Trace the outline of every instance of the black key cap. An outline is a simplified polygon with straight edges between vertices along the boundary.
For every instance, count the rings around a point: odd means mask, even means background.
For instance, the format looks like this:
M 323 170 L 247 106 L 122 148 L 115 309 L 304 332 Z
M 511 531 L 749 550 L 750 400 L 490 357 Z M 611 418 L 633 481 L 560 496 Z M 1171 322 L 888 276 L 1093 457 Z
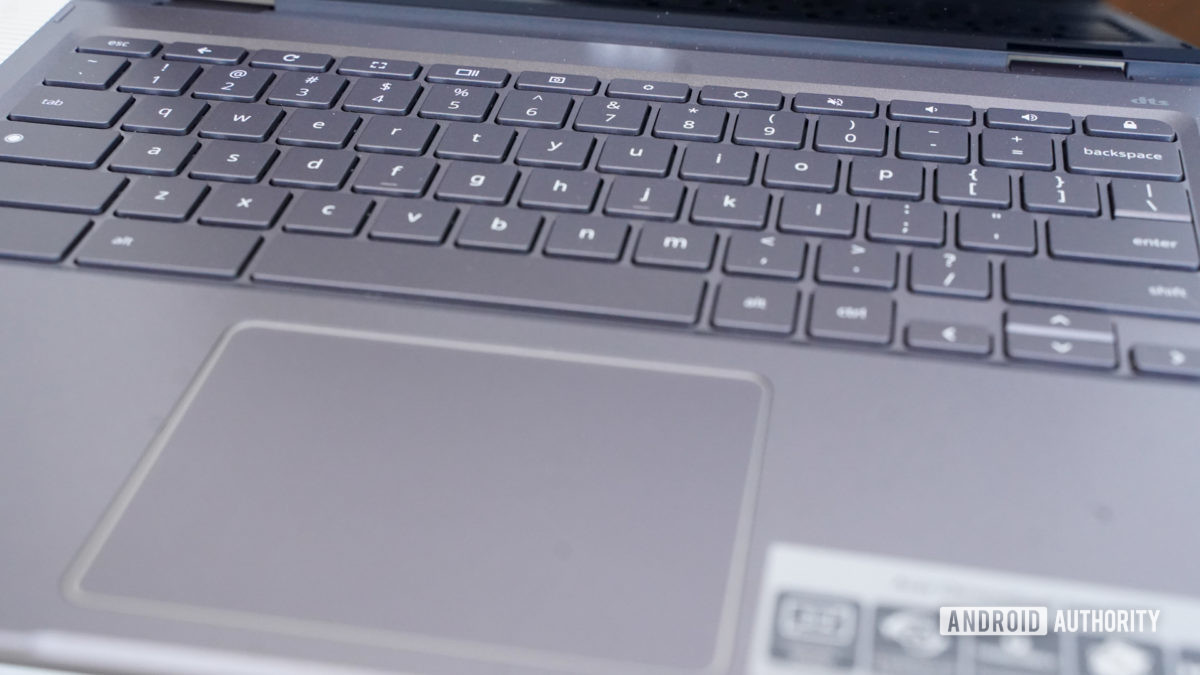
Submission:
M 1187 192 L 1182 185 L 1166 183 L 1116 179 L 1109 183 L 1114 217 L 1122 217 L 1185 222 L 1192 222 L 1192 216 Z
M 1065 145 L 1065 162 L 1068 170 L 1077 173 L 1114 176 L 1146 178 L 1177 181 L 1183 178 L 1182 166 L 1178 150 L 1173 146 L 1151 141 L 1100 139 L 1082 136 L 1068 138 Z
M 991 296 L 991 269 L 989 259 L 982 254 L 929 250 L 914 250 L 910 259 L 909 285 L 914 292 L 931 294 L 983 299 Z
M 259 236 L 253 233 L 191 226 L 170 226 L 142 221 L 113 219 L 99 223 L 79 249 L 76 260 L 80 266 L 113 268 L 216 278 L 236 278 L 258 244 Z
M 344 100 L 342 106 L 347 111 L 392 115 L 408 115 L 421 91 L 420 85 L 415 82 L 397 82 L 389 80 L 379 80 L 363 79 L 355 83 Z
M 769 152 L 763 179 L 764 184 L 770 187 L 828 192 L 833 192 L 837 187 L 841 161 L 837 158 L 806 151 L 782 151 L 776 150 Z
M 795 194 L 784 196 L 779 215 L 779 230 L 786 232 L 793 232 L 825 236 L 850 237 L 854 235 L 857 216 L 857 202 L 845 196 L 835 195 L 828 196 Z
M 516 135 L 515 130 L 494 126 L 483 126 L 465 123 L 450 123 L 438 144 L 435 154 L 438 158 L 457 159 L 498 163 L 505 159 Z
M 878 103 L 874 99 L 862 97 L 800 93 L 795 95 L 792 105 L 793 110 L 799 112 L 822 113 L 837 115 L 863 117 L 876 117 L 878 109 Z
M 891 342 L 894 317 L 894 301 L 886 294 L 848 289 L 820 288 L 813 292 L 809 315 L 808 332 L 813 338 L 839 340 L 885 345 Z
M 615 261 L 620 258 L 630 229 L 628 223 L 623 221 L 592 216 L 564 215 L 556 218 L 546 242 L 544 251 L 547 255 L 601 261 Z
M 270 71 L 250 69 L 243 67 L 209 68 L 196 82 L 192 90 L 192 96 L 198 98 L 242 102 L 255 102 L 260 98 L 268 85 L 276 75 Z
M 509 125 L 548 128 L 561 128 L 565 123 L 571 109 L 573 102 L 570 96 L 563 94 L 515 91 L 509 93 L 497 113 L 496 122 L 500 124 Z
M 102 213 L 128 181 L 126 177 L 114 174 L 63 168 L 0 163 L 0 205 L 79 213 Z
M 90 224 L 90 220 L 85 217 L 5 208 L 0 208 L 0 258 L 9 258 L 43 262 L 60 262 Z
M 777 91 L 754 89 L 743 89 L 721 86 L 706 86 L 701 89 L 698 99 L 701 104 L 745 108 L 753 108 L 771 110 L 780 110 L 783 103 L 783 95 Z
M 701 186 L 697 189 L 691 215 L 691 221 L 698 224 L 742 228 L 762 229 L 765 225 L 770 203 L 770 194 L 764 190 L 756 188 L 736 187 Z
M 676 145 L 668 141 L 642 137 L 634 139 L 611 137 L 605 140 L 596 168 L 603 172 L 645 176 L 666 176 L 672 163 Z
M 127 59 L 109 56 L 86 54 L 70 54 L 59 60 L 49 71 L 42 82 L 47 85 L 91 89 L 107 89 L 128 65 Z
M 1115 336 L 1111 320 L 1107 318 L 1042 309 L 1014 308 L 1006 312 L 1005 323 L 1006 351 L 1011 358 L 1080 366 L 1111 368 L 1116 366 Z
M 1197 249 L 1195 231 L 1191 223 L 1171 222 L 1126 219 L 1098 221 L 1084 218 L 1052 217 L 1047 224 L 1050 254 L 1056 257 L 1131 263 L 1194 270 L 1200 267 L 1200 253 Z
M 204 183 L 181 178 L 142 178 L 134 181 L 124 192 L 116 207 L 115 214 L 121 217 L 163 221 L 181 222 L 188 219 L 201 199 L 208 191 L 208 186 Z
M 860 244 L 856 242 L 823 242 L 818 250 L 816 277 L 819 282 L 868 286 L 880 288 L 892 288 L 896 285 L 897 262 L 897 251 L 892 247 L 873 244 Z
M 347 85 L 347 79 L 341 76 L 328 74 L 314 74 L 298 72 L 289 72 L 280 74 L 268 95 L 267 102 L 273 105 L 326 109 L 332 107 Z
M 626 135 L 637 135 L 641 133 L 649 110 L 648 104 L 641 102 L 634 102 L 603 98 L 584 100 L 574 123 L 574 129 L 581 131 Z
M 269 137 L 284 115 L 282 110 L 258 104 L 222 102 L 216 105 L 199 127 L 198 133 L 201 137 L 254 142 L 263 142 Z
M 889 117 L 893 120 L 934 122 L 938 123 L 968 126 L 974 122 L 974 112 L 971 106 L 898 100 L 892 102 L 889 107 Z
M 85 168 L 93 168 L 99 165 L 120 140 L 120 135 L 113 131 L 58 127 L 0 120 L 0 161 Z
M 201 73 L 201 67 L 193 64 L 152 60 L 136 61 L 123 76 L 117 89 L 122 92 L 169 96 L 180 96 Z
M 186 163 L 199 147 L 198 143 L 191 138 L 138 135 L 127 139 L 113 154 L 108 167 L 113 171 L 136 173 L 165 176 L 174 176 L 180 173 Z
M 724 183 L 747 184 L 752 180 L 756 163 L 756 153 L 753 149 L 724 145 L 717 146 L 701 145 L 689 145 L 685 151 L 680 170 L 680 177 L 689 180 Z
M 606 90 L 607 95 L 611 97 L 682 103 L 687 101 L 690 95 L 690 88 L 687 84 L 626 79 L 613 79 Z
M 908 323 L 905 333 L 905 339 L 907 346 L 913 349 L 935 351 L 956 354 L 976 356 L 986 356 L 992 352 L 992 334 L 986 327 L 955 322 L 919 320 Z
M 886 145 L 887 130 L 886 125 L 882 120 L 870 119 L 872 120 L 828 117 L 823 117 L 816 124 L 815 148 L 819 151 L 866 155 L 883 155 Z
M 1071 115 L 1067 113 L 1005 109 L 989 109 L 985 116 L 985 123 L 990 128 L 1070 134 L 1075 127 Z
M 250 65 L 256 67 L 301 71 L 324 72 L 333 64 L 333 57 L 326 54 L 295 52 L 267 49 L 260 49 L 251 58 Z
M 1010 207 L 1012 202 L 1009 172 L 1000 169 L 975 167 L 938 167 L 935 173 L 935 194 L 937 201 L 944 203 L 983 207 L 990 206 L 1005 208 Z
M 1054 161 L 1053 140 L 1050 136 L 1029 132 L 1015 132 L 995 130 L 984 130 L 981 134 L 981 160 L 983 164 L 992 166 L 1052 170 L 1055 165 Z
M 601 181 L 597 175 L 547 169 L 534 169 L 531 173 L 519 200 L 520 206 L 527 208 L 538 208 L 557 211 L 590 212 L 600 188 Z
M 1200 349 L 1166 345 L 1137 344 L 1131 350 L 1132 365 L 1139 374 L 1194 378 L 1200 378 Z
M 452 120 L 480 122 L 488 115 L 497 96 L 495 91 L 474 87 L 437 85 L 431 87 L 418 113 L 421 117 Z
M 15 106 L 8 118 L 18 121 L 97 128 L 110 128 L 117 120 L 132 103 L 133 97 L 122 93 L 103 91 L 94 91 L 38 86 Z
M 292 202 L 282 220 L 285 231 L 338 236 L 354 236 L 365 219 L 373 204 L 372 200 L 364 196 L 342 193 L 327 194 L 316 192 L 305 192 Z
M 187 61 L 218 64 L 219 65 L 234 65 L 240 62 L 246 55 L 247 51 L 239 47 L 193 43 L 187 42 L 177 42 L 169 45 L 164 49 L 163 58 L 168 60 Z
M 502 205 L 508 201 L 519 175 L 517 169 L 511 166 L 501 166 L 459 162 L 454 162 L 447 168 L 444 176 L 436 191 L 436 198 L 442 200 L 497 205 Z
M 221 185 L 216 187 L 208 197 L 199 213 L 198 221 L 206 225 L 259 229 L 266 229 L 272 226 L 290 196 L 288 191 L 265 186 Z
M 943 209 L 933 204 L 923 203 L 917 204 L 879 201 L 870 205 L 868 213 L 867 236 L 873 240 L 915 245 L 941 246 L 945 239 L 945 215 Z
M 271 179 L 271 184 L 279 186 L 326 190 L 340 189 L 349 175 L 357 160 L 353 152 L 332 151 L 306 148 L 289 149 L 277 166 Z
M 684 185 L 676 181 L 664 180 L 655 180 L 627 177 L 618 177 L 613 182 L 603 211 L 608 215 L 624 216 L 633 218 L 667 220 L 677 219 L 685 192 Z
M 353 180 L 353 191 L 361 193 L 396 196 L 419 197 L 424 194 L 432 180 L 437 169 L 437 162 L 430 158 L 421 158 L 391 157 L 379 155 L 369 157 Z
M 277 137 L 276 142 L 283 145 L 294 145 L 334 149 L 344 148 L 360 121 L 359 116 L 336 111 L 298 110 L 289 115 Z
M 189 173 L 192 178 L 230 182 L 254 183 L 260 180 L 279 152 L 275 147 L 267 145 L 252 145 L 231 141 L 218 141 L 205 144 L 193 159 Z
M 802 115 L 786 112 L 748 111 L 739 113 L 732 140 L 737 144 L 792 149 L 799 149 L 804 141 L 807 121 Z
M 388 245 L 372 242 L 288 235 L 276 237 L 265 246 L 252 273 L 254 281 L 475 302 L 688 325 L 695 323 L 704 291 L 704 281 L 697 276 L 653 270 L 592 265 L 532 256 L 506 256 L 488 252 Z
M 388 59 L 377 59 L 366 57 L 351 56 L 343 58 L 337 71 L 339 74 L 366 77 L 393 78 L 404 80 L 414 79 L 420 70 L 420 65 L 412 61 L 395 61 Z
M 459 247 L 486 249 L 523 253 L 530 251 L 541 225 L 542 218 L 539 214 L 507 208 L 475 207 L 470 210 L 465 217 L 457 238 L 457 243 Z
M 900 158 L 930 161 L 965 163 L 969 160 L 970 135 L 966 129 L 934 124 L 912 124 L 901 124 L 898 132 L 897 153 Z
M 671 224 L 648 224 L 642 227 L 634 253 L 633 259 L 636 264 L 699 270 L 706 270 L 710 268 L 717 239 L 715 232 L 683 225 Z
M 961 209 L 958 216 L 958 246 L 964 249 L 1002 253 L 1033 254 L 1037 249 L 1037 242 L 1035 224 L 1032 216 L 1018 212 L 976 209 Z
M 141 58 L 153 56 L 161 48 L 161 44 L 155 40 L 126 38 L 107 36 L 95 36 L 84 39 L 75 50 L 82 53 L 105 54 Z
M 427 120 L 416 118 L 397 118 L 375 117 L 370 119 L 359 138 L 355 148 L 361 151 L 393 154 L 416 155 L 424 154 L 437 130 L 437 125 Z
M 1090 115 L 1085 118 L 1084 125 L 1085 132 L 1090 136 L 1121 138 L 1161 141 L 1173 141 L 1176 135 L 1169 124 L 1158 120 L 1135 118 L 1125 118 L 1106 116 Z
M 1028 211 L 1066 214 L 1099 215 L 1100 209 L 1098 186 L 1095 180 L 1090 178 L 1060 174 L 1025 174 L 1021 179 L 1023 203 Z
M 721 283 L 718 290 L 712 320 L 715 328 L 787 335 L 794 331 L 799 297 L 799 293 L 794 285 L 776 282 L 730 279 Z
M 555 92 L 584 95 L 593 95 L 598 89 L 600 80 L 591 76 L 573 75 L 531 71 L 526 71 L 519 76 L 515 85 L 517 89 L 534 91 Z
M 568 132 L 540 130 L 531 130 L 526 132 L 516 155 L 515 162 L 521 165 L 578 170 L 582 170 L 589 161 L 594 143 L 594 137 L 590 135 Z
M 505 85 L 509 76 L 508 71 L 496 68 L 485 68 L 479 67 L 438 64 L 430 67 L 426 75 L 426 81 L 447 84 L 458 84 L 491 87 L 501 87 Z
M 1200 277 L 1194 273 L 1131 268 L 1038 259 L 1013 259 L 1004 264 L 1005 295 L 1011 301 L 1066 306 L 1117 312 L 1192 319 L 1200 319 Z
M 723 110 L 684 104 L 665 104 L 660 107 L 657 119 L 654 124 L 653 135 L 662 138 L 710 142 L 718 142 L 722 138 L 728 113 Z
M 127 131 L 174 135 L 184 135 L 189 133 L 208 109 L 210 104 L 202 101 L 185 98 L 169 100 L 150 98 L 145 98 L 137 101 L 123 119 L 121 128 Z
M 849 178 L 849 190 L 852 194 L 916 200 L 922 198 L 924 187 L 924 167 L 918 163 L 884 159 L 857 159 L 852 163 Z
M 386 199 L 374 216 L 369 236 L 374 239 L 431 244 L 441 244 L 458 214 L 458 208 L 452 205 L 424 200 L 402 199 Z
M 798 280 L 803 274 L 807 246 L 803 238 L 796 236 L 740 232 L 730 235 L 724 263 L 724 270 L 728 273 Z

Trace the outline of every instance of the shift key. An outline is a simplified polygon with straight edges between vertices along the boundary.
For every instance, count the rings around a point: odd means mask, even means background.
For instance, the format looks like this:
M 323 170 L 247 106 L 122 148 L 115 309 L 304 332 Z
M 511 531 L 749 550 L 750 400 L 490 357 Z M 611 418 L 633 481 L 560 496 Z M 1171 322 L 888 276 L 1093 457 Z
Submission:
M 110 173 L 51 167 L 0 163 L 0 205 L 78 213 L 102 213 L 128 181 L 126 177 Z
M 236 278 L 259 242 L 259 235 L 250 232 L 200 226 L 126 220 L 108 220 L 99 224 L 79 249 L 75 260 L 80 266 L 113 268 L 217 278 Z
M 14 162 L 84 168 L 96 168 L 120 140 L 119 134 L 110 130 L 98 130 L 69 127 L 57 127 L 19 122 L 0 121 L 0 160 Z

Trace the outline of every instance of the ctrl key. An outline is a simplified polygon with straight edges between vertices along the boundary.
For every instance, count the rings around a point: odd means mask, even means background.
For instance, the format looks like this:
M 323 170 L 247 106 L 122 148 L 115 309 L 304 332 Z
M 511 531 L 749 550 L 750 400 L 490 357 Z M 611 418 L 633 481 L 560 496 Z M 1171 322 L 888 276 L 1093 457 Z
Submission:
M 886 294 L 847 289 L 821 288 L 814 291 L 811 303 L 808 330 L 812 338 L 839 340 L 882 345 L 890 343 L 892 338 L 894 315 L 894 301 Z
M 99 224 L 79 249 L 75 260 L 80 266 L 110 268 L 217 278 L 236 278 L 261 239 L 255 233 L 187 225 L 117 220 L 108 220 Z

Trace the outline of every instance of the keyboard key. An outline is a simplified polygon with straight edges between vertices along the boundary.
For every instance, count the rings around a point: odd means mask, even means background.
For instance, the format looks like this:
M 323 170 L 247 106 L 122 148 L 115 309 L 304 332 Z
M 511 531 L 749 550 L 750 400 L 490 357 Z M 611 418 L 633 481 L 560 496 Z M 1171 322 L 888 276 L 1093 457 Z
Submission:
M 1118 179 L 1109 183 L 1114 217 L 1187 222 L 1193 221 L 1187 193 L 1183 186 L 1174 184 Z
M 301 109 L 293 112 L 286 120 L 275 141 L 282 145 L 294 145 L 323 148 L 338 149 L 345 147 L 360 121 L 359 116 L 335 111 L 326 111 Z
M 723 268 L 727 273 L 797 280 L 803 275 L 807 247 L 804 239 L 796 236 L 740 232 L 730 235 Z
M 182 178 L 162 178 L 151 177 L 136 179 L 124 192 L 117 204 L 116 215 L 120 217 L 162 221 L 181 222 L 188 219 L 209 189 L 207 184 Z
M 1196 273 L 1132 268 L 1039 259 L 1015 259 L 1004 262 L 1005 295 L 1011 301 L 1064 306 L 1107 311 L 1200 320 L 1200 277 Z
M 706 186 L 697 187 L 696 195 L 691 214 L 691 221 L 697 224 L 741 228 L 761 229 L 765 226 L 770 204 L 770 194 L 758 188 Z
M 636 101 L 625 101 L 603 98 L 593 98 L 583 102 L 574 124 L 575 130 L 591 132 L 624 135 L 637 135 L 641 133 L 649 110 L 648 104 Z
M 278 154 L 278 149 L 269 145 L 254 145 L 232 141 L 218 141 L 205 144 L 192 161 L 189 176 L 198 179 L 246 183 L 255 183 L 261 179 Z
M 887 129 L 884 121 L 829 117 L 823 117 L 817 122 L 814 148 L 827 152 L 883 156 L 886 146 Z
M 192 138 L 139 135 L 127 139 L 112 156 L 109 165 L 109 170 L 163 176 L 174 176 L 179 174 L 189 159 L 199 149 L 199 144 Z
M 368 158 L 353 180 L 353 191 L 358 193 L 411 197 L 419 197 L 425 194 L 433 178 L 438 166 L 437 162 L 430 158 L 393 157 L 381 155 L 376 155 Z
M 1074 130 L 1074 124 L 1071 115 L 1067 113 L 1005 109 L 989 109 L 985 116 L 985 122 L 988 128 L 1069 134 Z
M 564 215 L 556 218 L 545 245 L 545 254 L 552 256 L 614 262 L 620 258 L 630 229 L 628 223 L 623 221 L 592 216 L 572 215 Z
M 488 115 L 496 98 L 496 91 L 480 88 L 443 85 L 431 86 L 418 114 L 422 117 L 440 119 L 480 122 Z
M 133 97 L 122 93 L 103 91 L 94 91 L 38 86 L 14 107 L 9 116 L 10 120 L 95 128 L 110 128 L 132 103 Z
M 599 177 L 593 174 L 584 174 L 562 170 L 544 169 L 533 169 L 530 174 L 519 201 L 520 206 L 526 208 L 537 208 L 556 211 L 590 212 L 600 189 L 601 182 Z
M 965 129 L 934 124 L 913 124 L 901 124 L 898 130 L 897 155 L 905 159 L 945 162 L 966 163 L 969 157 L 970 134 Z
M 730 279 L 722 282 L 717 292 L 712 321 L 715 328 L 787 335 L 794 333 L 799 293 L 794 285 L 779 282 Z
M 250 103 L 255 102 L 260 98 L 270 82 L 275 78 L 274 74 L 265 70 L 256 70 L 243 67 L 230 67 L 228 68 L 210 68 L 201 75 L 192 89 L 192 96 L 197 98 Z
M 270 183 L 279 186 L 325 190 L 339 190 L 345 182 L 357 160 L 354 152 L 334 151 L 306 148 L 293 148 L 288 150 L 276 167 Z
M 507 125 L 547 128 L 560 128 L 564 125 L 574 102 L 569 95 L 562 94 L 516 91 L 508 94 L 496 117 L 497 123 Z
M 644 137 L 633 139 L 610 137 L 605 140 L 597 165 L 597 171 L 633 175 L 662 177 L 667 175 L 674 157 L 675 145 L 671 142 Z
M 1004 167 L 1052 170 L 1055 166 L 1053 144 L 1053 138 L 1047 135 L 1028 132 L 1013 132 L 994 130 L 984 130 L 981 134 L 981 162 L 986 165 Z
M 180 96 L 201 73 L 201 67 L 193 64 L 152 60 L 135 62 L 122 77 L 118 86 L 119 91 L 130 93 L 137 93 L 166 96 Z M 138 101 L 140 103 L 152 103 L 144 101 Z
M 412 61 L 395 61 L 388 59 L 377 59 L 366 57 L 353 56 L 343 58 L 337 71 L 339 74 L 366 77 L 389 78 L 408 80 L 414 79 L 420 71 L 420 65 Z
M 941 246 L 945 239 L 945 217 L 944 210 L 936 205 L 927 203 L 917 204 L 879 201 L 870 205 L 868 213 L 867 236 L 873 240 L 914 245 Z
M 113 131 L 51 126 L 0 120 L 0 161 L 84 168 L 93 168 L 99 165 L 120 140 L 120 135 Z
M 426 75 L 426 81 L 447 84 L 458 84 L 491 87 L 501 87 L 505 85 L 510 75 L 502 69 L 438 64 L 430 67 Z
M 390 115 L 406 115 L 410 113 L 422 89 L 416 82 L 398 82 L 387 80 L 362 79 L 355 83 L 343 101 L 342 108 L 348 111 Z
M 665 104 L 660 107 L 654 126 L 653 135 L 662 138 L 710 142 L 717 142 L 722 138 L 728 113 L 723 110 L 683 104 Z
M 515 85 L 516 89 L 525 90 L 585 95 L 594 95 L 599 88 L 599 80 L 591 76 L 573 75 L 531 71 L 526 71 L 519 76 Z
M 894 317 L 894 303 L 888 294 L 837 288 L 819 288 L 813 292 L 809 315 L 808 332 L 813 338 L 839 340 L 881 345 L 891 343 Z
M 209 104 L 203 101 L 185 98 L 169 100 L 150 98 L 144 98 L 137 101 L 124 117 L 121 126 L 123 130 L 137 132 L 174 135 L 184 135 L 189 133 L 209 108 Z
M 118 76 L 128 65 L 127 59 L 110 56 L 82 54 L 69 54 L 58 61 L 49 71 L 43 81 L 46 85 L 92 89 L 108 89 Z
M 852 194 L 915 200 L 921 199 L 924 191 L 924 167 L 918 163 L 884 159 L 857 159 L 852 163 L 849 178 L 849 190 Z
M 1166 345 L 1146 344 L 1137 344 L 1131 349 L 1131 359 L 1134 369 L 1140 374 L 1192 378 L 1200 378 L 1200 349 Z
M 753 149 L 724 145 L 717 146 L 699 145 L 691 145 L 685 150 L 680 169 L 680 177 L 689 180 L 724 183 L 749 184 L 753 176 L 756 162 L 756 153 Z
M 841 161 L 835 157 L 804 151 L 788 151 L 772 150 L 768 155 L 763 181 L 767 187 L 833 192 L 837 187 Z
M 935 178 L 935 197 L 938 202 L 971 206 L 1009 208 L 1012 203 L 1012 199 L 1009 172 L 1000 169 L 975 167 L 937 167 Z
M 922 121 L 946 124 L 969 126 L 974 122 L 974 111 L 970 106 L 911 101 L 898 100 L 892 102 L 889 107 L 889 117 L 894 120 L 911 121 Z
M 283 111 L 260 104 L 222 102 L 218 104 L 206 116 L 198 131 L 200 137 L 253 142 L 263 142 L 269 137 L 284 115 Z
M 333 57 L 326 54 L 296 52 L 268 49 L 260 49 L 251 58 L 250 65 L 256 67 L 301 71 L 324 72 L 333 64 Z
M 526 211 L 504 208 L 475 207 L 470 210 L 465 217 L 457 239 L 458 246 L 466 248 L 474 248 L 526 253 L 531 250 L 541 225 L 542 217 L 538 214 Z
M 1085 132 L 1092 136 L 1137 139 L 1159 141 L 1173 141 L 1176 135 L 1169 124 L 1157 120 L 1136 118 L 1125 118 L 1106 116 L 1090 115 L 1085 118 L 1084 125 Z
M 870 98 L 847 96 L 812 94 L 799 93 L 793 98 L 792 109 L 798 112 L 821 113 L 836 115 L 864 117 L 876 117 L 878 109 L 878 104 L 876 100 Z
M 696 322 L 705 283 L 699 276 L 647 269 L 594 265 L 534 256 L 505 256 L 489 252 L 381 244 L 377 242 L 286 235 L 273 238 L 263 248 L 251 277 L 258 282 L 435 298 L 686 325 Z
M 198 218 L 199 222 L 208 225 L 257 229 L 266 229 L 271 227 L 290 197 L 288 191 L 265 186 L 221 185 L 215 188 L 205 201 Z
M 1197 249 L 1195 231 L 1191 223 L 1133 220 L 1098 221 L 1084 218 L 1052 217 L 1047 224 L 1050 254 L 1056 257 L 1086 260 L 1119 262 L 1194 270 L 1200 268 L 1200 253 Z
M 246 50 L 239 47 L 181 42 L 177 42 L 169 45 L 164 49 L 163 58 L 169 60 L 198 62 L 222 65 L 234 65 L 240 62 L 247 54 Z
M 84 39 L 75 50 L 82 53 L 106 54 L 139 58 L 144 58 L 152 56 L 161 48 L 161 44 L 155 40 L 126 38 L 107 36 L 96 36 Z
M 115 174 L 54 167 L 0 163 L 0 205 L 77 213 L 102 213 L 128 181 L 126 177 Z
M 982 254 L 928 250 L 914 250 L 910 258 L 909 287 L 917 293 L 984 299 L 991 296 L 991 269 L 989 259 Z
M 613 180 L 604 211 L 608 215 L 623 216 L 642 219 L 673 220 L 677 218 L 685 193 L 684 185 L 676 181 L 662 180 L 652 180 L 629 177 L 620 177 Z
M 874 244 L 860 244 L 856 242 L 836 242 L 828 241 L 822 243 L 818 250 L 816 277 L 819 282 L 888 288 L 892 288 L 896 285 L 897 263 L 897 252 L 893 247 Z
M 578 170 L 584 169 L 590 158 L 595 141 L 593 136 L 569 132 L 541 130 L 534 129 L 526 132 L 516 155 L 515 162 L 521 165 Z
M 988 329 L 981 326 L 956 322 L 918 320 L 910 322 L 905 331 L 905 338 L 907 346 L 913 349 L 934 351 L 973 356 L 986 356 L 992 352 L 992 335 Z
M 80 266 L 112 268 L 216 278 L 236 278 L 260 240 L 256 233 L 189 226 L 170 226 L 144 221 L 114 219 L 99 223 L 78 250 L 76 261 Z
M 739 113 L 733 136 L 733 142 L 738 144 L 791 149 L 799 149 L 804 142 L 807 122 L 803 116 L 787 112 L 771 112 L 748 110 Z
M 1101 317 L 1043 309 L 1013 308 L 1006 313 L 1005 322 L 1006 351 L 1011 358 L 1087 367 L 1112 368 L 1116 366 L 1115 334 L 1111 320 Z
M 1087 215 L 1092 216 L 1099 215 L 1100 209 L 1098 186 L 1094 179 L 1062 174 L 1025 174 L 1021 179 L 1023 202 L 1027 210 L 1039 212 Z
M 437 130 L 437 124 L 424 119 L 409 118 L 372 117 L 361 134 L 355 147 L 358 151 L 411 155 L 419 155 L 424 154 Z
M 680 83 L 661 82 L 627 79 L 613 79 L 606 90 L 608 96 L 618 98 L 625 98 L 680 103 L 686 102 L 690 96 L 690 86 Z
M 354 236 L 365 219 L 373 204 L 372 199 L 359 195 L 340 193 L 328 194 L 317 192 L 304 192 L 292 202 L 282 219 L 284 231 L 337 236 Z
M 706 86 L 701 89 L 698 99 L 701 104 L 745 108 L 751 108 L 771 110 L 779 110 L 783 103 L 783 95 L 777 91 L 754 89 L 743 89 L 721 86 Z
M 962 249 L 1002 253 L 1010 253 L 1032 255 L 1037 251 L 1037 239 L 1034 219 L 1031 215 L 1010 211 L 971 209 L 961 209 L 958 215 L 958 244 Z
M 472 124 L 454 122 L 449 124 L 438 145 L 435 154 L 438 158 L 459 159 L 498 163 L 504 161 L 516 135 L 515 130 L 494 126 L 483 126 Z
M 808 195 L 794 194 L 784 196 L 780 210 L 778 226 L 781 231 L 825 236 L 850 237 L 854 235 L 857 216 L 857 201 L 845 196 L 835 195 Z
M 65 257 L 66 253 L 78 240 L 90 223 L 87 217 L 5 208 L 0 208 L 0 258 L 7 258 L 41 262 L 59 262 Z
M 1158 179 L 1177 181 L 1184 177 L 1178 150 L 1173 146 L 1151 141 L 1123 140 L 1104 140 L 1087 137 L 1072 137 L 1067 139 L 1065 146 L 1065 163 L 1070 172 L 1101 175 Z
M 404 199 L 390 199 L 385 201 L 374 217 L 369 236 L 374 239 L 430 244 L 441 244 L 458 214 L 458 208 L 452 205 L 424 200 Z
M 345 77 L 327 74 L 312 74 L 300 72 L 289 72 L 280 74 L 268 95 L 267 102 L 273 105 L 328 109 L 332 107 L 346 87 L 348 82 Z
M 453 162 L 447 169 L 443 178 L 436 191 L 436 198 L 443 200 L 498 205 L 502 205 L 507 202 L 519 175 L 515 167 L 478 164 L 463 162 Z
M 717 239 L 715 232 L 677 224 L 648 224 L 643 227 L 634 252 L 633 260 L 636 264 L 699 270 L 706 270 L 710 268 Z

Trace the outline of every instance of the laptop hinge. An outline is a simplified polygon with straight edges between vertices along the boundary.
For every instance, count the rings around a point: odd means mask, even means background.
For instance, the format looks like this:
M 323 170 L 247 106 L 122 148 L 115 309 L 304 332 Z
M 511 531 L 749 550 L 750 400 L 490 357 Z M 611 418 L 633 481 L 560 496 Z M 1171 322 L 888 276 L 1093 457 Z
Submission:
M 1008 71 L 1030 74 L 1043 73 L 1051 71 L 1056 74 L 1071 73 L 1081 76 L 1108 79 L 1126 79 L 1128 75 L 1128 65 L 1118 52 L 1112 57 L 1105 55 L 1082 55 L 1062 53 L 1009 52 L 1007 62 Z

